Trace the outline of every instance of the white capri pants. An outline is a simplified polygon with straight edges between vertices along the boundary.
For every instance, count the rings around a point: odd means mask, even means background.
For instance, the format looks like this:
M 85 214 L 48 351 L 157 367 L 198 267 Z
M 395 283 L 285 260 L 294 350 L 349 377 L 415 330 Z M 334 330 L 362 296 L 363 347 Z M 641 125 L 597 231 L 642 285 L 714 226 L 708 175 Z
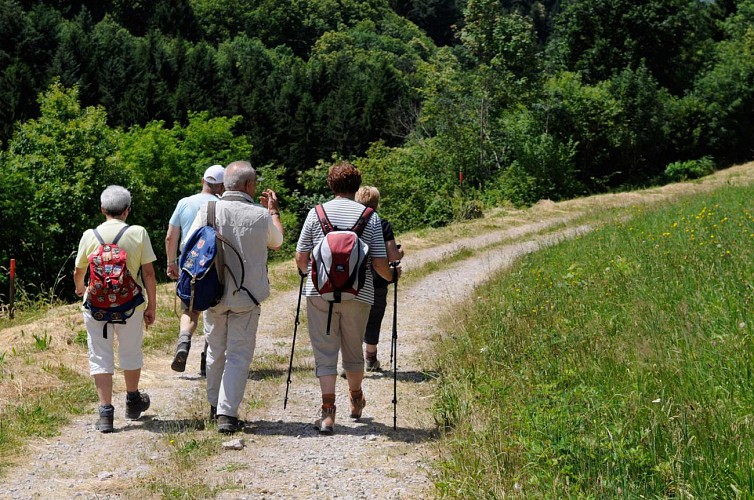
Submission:
M 87 338 L 89 357 L 90 375 L 107 374 L 113 374 L 115 370 L 114 357 L 114 338 L 118 337 L 118 347 L 119 367 L 124 370 L 134 370 L 143 368 L 143 351 L 142 347 L 143 335 L 143 310 L 138 310 L 123 324 L 111 323 L 107 325 L 107 339 L 102 335 L 106 322 L 94 320 L 89 309 L 83 309 L 84 322 L 87 332 Z

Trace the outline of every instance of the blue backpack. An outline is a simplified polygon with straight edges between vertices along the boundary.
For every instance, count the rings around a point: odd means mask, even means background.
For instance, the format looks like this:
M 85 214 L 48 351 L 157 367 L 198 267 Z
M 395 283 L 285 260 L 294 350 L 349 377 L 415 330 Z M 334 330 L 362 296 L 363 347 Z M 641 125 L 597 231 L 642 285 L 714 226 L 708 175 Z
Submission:
M 215 220 L 216 201 L 209 201 L 207 211 L 207 224 L 198 229 L 190 236 L 185 245 L 179 261 L 180 273 L 176 288 L 176 294 L 188 309 L 194 311 L 204 311 L 218 304 L 224 294 L 224 270 L 229 269 L 224 263 L 224 246 L 231 248 L 242 262 L 241 254 L 230 242 L 219 233 Z M 242 285 L 246 276 L 242 265 L 241 287 L 234 275 L 230 273 L 236 287 L 235 293 L 243 289 L 256 305 L 260 305 L 247 288 Z

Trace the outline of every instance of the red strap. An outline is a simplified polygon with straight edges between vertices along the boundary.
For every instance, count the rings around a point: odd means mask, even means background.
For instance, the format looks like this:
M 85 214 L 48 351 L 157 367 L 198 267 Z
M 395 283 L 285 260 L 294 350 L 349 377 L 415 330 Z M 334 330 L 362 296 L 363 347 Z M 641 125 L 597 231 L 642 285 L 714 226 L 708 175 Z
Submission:
M 371 216 L 374 211 L 371 207 L 366 207 L 362 213 L 357 221 L 351 230 L 357 233 L 361 237 L 363 231 Z
M 334 228 L 329 220 L 325 211 L 322 205 L 315 205 L 315 208 L 322 230 L 325 235 L 332 231 Z
M 357 233 L 360 238 L 365 227 L 374 211 L 371 207 L 365 207 L 365 208 L 354 225 L 350 230 Z M 325 235 L 334 230 L 335 228 L 329 220 L 325 211 L 322 205 L 316 205 L 315 208 L 322 230 Z

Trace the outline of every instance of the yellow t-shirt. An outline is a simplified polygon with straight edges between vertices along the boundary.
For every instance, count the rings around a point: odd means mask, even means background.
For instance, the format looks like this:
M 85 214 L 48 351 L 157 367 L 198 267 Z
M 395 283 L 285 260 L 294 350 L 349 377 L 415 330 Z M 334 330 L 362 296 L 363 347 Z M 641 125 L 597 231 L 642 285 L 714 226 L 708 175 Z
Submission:
M 127 266 L 129 271 L 139 285 L 143 290 L 144 285 L 139 270 L 143 264 L 154 262 L 156 258 L 147 230 L 141 226 L 135 225 L 129 227 L 119 240 L 118 246 L 127 252 Z M 91 229 L 85 231 L 80 241 L 76 258 L 76 268 L 88 268 L 88 256 L 96 250 L 100 244 Z M 112 242 L 122 228 L 126 223 L 118 219 L 108 219 L 96 229 L 106 243 Z M 139 309 L 146 307 L 142 305 Z

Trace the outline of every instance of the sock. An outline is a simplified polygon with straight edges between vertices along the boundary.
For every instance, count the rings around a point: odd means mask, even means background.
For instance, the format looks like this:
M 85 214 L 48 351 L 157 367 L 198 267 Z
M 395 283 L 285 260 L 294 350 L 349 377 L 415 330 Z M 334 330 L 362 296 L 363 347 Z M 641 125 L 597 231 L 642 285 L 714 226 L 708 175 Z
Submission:
M 366 359 L 374 361 L 373 360 L 377 359 L 377 351 L 373 351 L 375 352 L 366 352 L 365 355 Z
M 178 342 L 181 343 L 185 342 L 190 344 L 191 342 L 192 334 L 188 331 L 180 331 L 179 334 Z
M 363 391 L 360 389 L 356 391 L 350 391 L 350 395 L 352 400 L 355 401 L 360 401 L 363 397 Z
M 323 394 L 322 397 L 323 404 L 322 405 L 323 408 L 329 408 L 335 406 L 335 401 L 336 397 L 334 393 L 332 394 Z
M 135 401 L 139 400 L 140 396 L 140 392 L 138 390 L 134 392 L 127 391 L 127 401 Z

